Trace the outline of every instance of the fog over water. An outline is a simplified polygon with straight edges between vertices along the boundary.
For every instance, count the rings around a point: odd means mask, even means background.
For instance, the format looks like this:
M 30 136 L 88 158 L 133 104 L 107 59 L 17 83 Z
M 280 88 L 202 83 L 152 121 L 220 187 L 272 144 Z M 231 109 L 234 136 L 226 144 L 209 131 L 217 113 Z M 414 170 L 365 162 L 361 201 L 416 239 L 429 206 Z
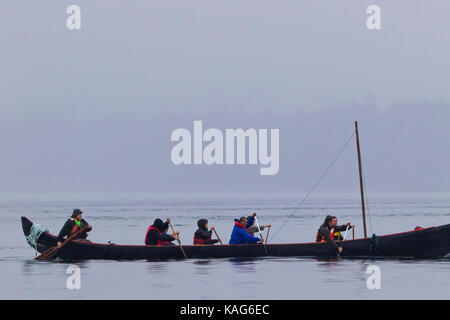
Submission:
M 365 26 L 367 1 L 353 2 L 246 1 L 241 3 L 221 1 L 143 1 L 131 4 L 120 1 L 80 1 L 83 29 L 70 32 L 65 26 L 67 1 L 48 1 L 41 3 L 22 1 L 2 1 L 0 13 L 0 68 L 0 142 L 1 148 L 0 189 L 3 194 L 17 194 L 93 192 L 250 192 L 305 191 L 315 182 L 353 130 L 353 121 L 359 119 L 363 158 L 369 191 L 445 191 L 450 189 L 450 96 L 448 85 L 450 41 L 445 32 L 450 26 L 446 13 L 450 8 L 448 1 L 408 2 L 408 11 L 401 2 L 379 1 L 382 12 L 382 30 L 371 32 Z M 280 128 L 280 170 L 276 176 L 259 176 L 258 166 L 175 166 L 170 160 L 170 135 L 175 128 L 192 128 L 194 120 L 202 120 L 205 128 Z M 321 191 L 354 191 L 358 189 L 355 147 L 353 141 L 321 185 Z
M 76 0 L 81 9 L 81 30 L 70 31 L 66 27 L 68 0 L 29 1 L 21 0 L 0 0 L 0 246 L 0 299 L 316 299 L 449 299 L 449 259 L 425 260 L 370 260 L 281 258 L 196 260 L 152 262 L 78 261 L 82 274 L 82 290 L 67 290 L 66 285 L 68 262 L 34 262 L 34 251 L 26 244 L 19 221 L 23 215 L 57 233 L 74 208 L 79 206 L 94 228 L 89 237 L 92 241 L 142 245 L 147 227 L 157 217 L 171 217 L 184 243 L 191 243 L 197 219 L 207 217 L 227 243 L 235 218 L 257 211 L 261 223 L 272 223 L 276 230 L 288 220 L 304 196 L 317 181 L 354 130 L 354 120 L 358 120 L 368 204 L 368 233 L 380 235 L 446 224 L 450 214 L 450 72 L 449 1 L 375 1 L 381 8 L 382 30 L 370 31 L 366 28 L 366 9 L 373 1 L 216 0 L 168 1 Z M 202 120 L 204 129 L 280 129 L 279 173 L 272 176 L 260 176 L 259 165 L 174 165 L 171 160 L 171 133 L 179 127 L 193 131 L 193 121 Z M 356 150 L 354 137 L 313 193 L 272 242 L 311 242 L 327 213 L 338 216 L 340 222 L 354 222 L 361 237 L 362 227 Z M 367 267 L 375 263 L 382 270 L 381 290 L 366 289 Z

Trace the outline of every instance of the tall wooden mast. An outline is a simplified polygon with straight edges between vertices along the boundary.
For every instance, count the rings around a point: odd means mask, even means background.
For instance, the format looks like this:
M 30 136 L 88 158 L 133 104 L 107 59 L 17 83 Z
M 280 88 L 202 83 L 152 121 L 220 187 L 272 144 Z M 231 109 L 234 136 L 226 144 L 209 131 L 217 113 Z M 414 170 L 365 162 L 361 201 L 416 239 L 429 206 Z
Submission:
M 358 160 L 359 170 L 360 190 L 361 195 L 362 215 L 363 221 L 364 237 L 367 238 L 366 220 L 365 211 L 365 210 L 364 189 L 362 171 L 361 155 L 360 148 L 359 137 L 358 128 L 358 124 L 356 120 L 355 123 L 355 131 L 357 148 Z

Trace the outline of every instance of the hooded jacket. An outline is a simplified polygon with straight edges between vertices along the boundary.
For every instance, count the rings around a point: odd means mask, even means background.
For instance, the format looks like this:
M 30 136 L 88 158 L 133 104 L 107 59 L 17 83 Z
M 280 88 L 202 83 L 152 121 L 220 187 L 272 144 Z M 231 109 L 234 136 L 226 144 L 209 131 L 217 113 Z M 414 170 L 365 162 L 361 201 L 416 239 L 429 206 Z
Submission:
M 167 244 L 171 244 L 170 242 L 174 240 L 175 240 L 175 238 L 163 232 L 167 229 L 168 224 L 167 222 L 163 222 L 161 219 L 157 218 L 152 225 L 148 228 L 145 240 L 145 244 L 148 245 L 158 245 L 162 243 Z
M 201 219 L 197 221 L 198 228 L 194 235 L 194 244 L 214 244 L 218 242 L 218 240 L 216 239 L 211 239 L 212 235 L 212 230 L 208 230 L 205 226 L 208 221 L 207 219 Z
M 252 236 L 247 232 L 246 227 L 245 227 L 240 223 L 238 219 L 235 219 L 235 225 L 233 229 L 229 243 L 230 244 L 239 244 L 256 243 L 261 240 L 259 238 Z

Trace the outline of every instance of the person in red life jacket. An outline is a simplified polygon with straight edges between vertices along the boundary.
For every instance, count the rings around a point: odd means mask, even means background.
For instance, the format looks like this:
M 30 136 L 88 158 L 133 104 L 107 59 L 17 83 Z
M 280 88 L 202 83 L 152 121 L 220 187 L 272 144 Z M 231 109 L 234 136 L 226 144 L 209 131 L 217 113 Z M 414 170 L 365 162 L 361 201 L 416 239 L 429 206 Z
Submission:
M 211 230 L 208 230 L 208 220 L 206 219 L 201 219 L 197 221 L 198 228 L 194 235 L 194 242 L 193 240 L 194 245 L 214 244 L 218 242 L 220 241 L 216 239 L 212 239 L 212 234 L 213 230 L 215 230 L 213 226 L 211 226 Z
M 65 237 L 69 237 L 71 236 L 86 226 L 88 232 L 92 230 L 92 228 L 82 217 L 83 212 L 79 209 L 74 209 L 71 218 L 66 221 L 59 233 L 57 240 L 57 247 L 59 248 L 64 240 Z M 87 233 L 84 232 L 75 238 L 87 241 Z
M 337 245 L 335 241 L 335 232 L 345 231 L 347 227 L 350 229 L 355 227 L 355 225 L 348 222 L 347 224 L 338 226 L 338 219 L 334 216 L 326 216 L 324 223 L 320 227 L 317 233 L 316 238 L 316 242 L 325 242 L 329 244 L 334 248 L 337 249 L 340 254 L 343 250 L 343 248 Z
M 246 228 L 248 220 L 247 217 L 241 217 L 239 220 L 235 218 L 235 225 L 233 229 L 229 243 L 230 244 L 244 244 L 262 242 L 265 240 L 253 236 L 248 233 Z
M 157 218 L 152 225 L 148 228 L 145 240 L 145 245 L 173 245 L 172 241 L 176 240 L 178 237 L 179 231 L 174 232 L 170 235 L 166 233 L 169 227 L 170 219 L 167 219 L 165 223 L 161 219 Z
M 246 228 L 248 233 L 253 236 L 256 233 L 265 229 L 266 228 L 271 227 L 271 224 L 265 225 L 260 225 L 260 229 L 258 231 L 258 227 L 256 223 L 256 213 L 253 213 L 252 216 L 247 217 L 247 223 Z

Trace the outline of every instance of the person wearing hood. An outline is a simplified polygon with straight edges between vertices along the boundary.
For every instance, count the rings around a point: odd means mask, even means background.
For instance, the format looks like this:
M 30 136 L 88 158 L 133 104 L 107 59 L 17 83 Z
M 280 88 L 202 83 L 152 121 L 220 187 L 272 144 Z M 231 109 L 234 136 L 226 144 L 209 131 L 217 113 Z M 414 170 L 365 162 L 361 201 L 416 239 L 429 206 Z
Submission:
M 145 239 L 145 245 L 173 245 L 172 241 L 178 239 L 179 230 L 170 235 L 164 232 L 168 230 L 168 228 L 170 221 L 169 217 L 164 223 L 161 219 L 157 218 L 152 225 L 148 228 Z
M 334 248 L 340 253 L 343 251 L 343 248 L 338 245 L 335 241 L 337 239 L 335 234 L 341 231 L 345 231 L 347 227 L 350 229 L 355 227 L 355 225 L 348 222 L 347 224 L 338 226 L 338 222 L 337 217 L 328 215 L 325 219 L 323 224 L 320 227 L 316 235 L 316 242 L 325 242 L 329 244 Z
M 248 221 L 247 217 L 242 217 L 239 219 L 235 219 L 235 223 L 231 236 L 229 243 L 230 244 L 244 244 L 261 242 L 265 241 L 261 238 L 255 237 L 249 234 L 246 228 Z
M 69 237 L 73 235 L 80 230 L 85 227 L 87 227 L 87 232 L 91 231 L 92 228 L 82 217 L 83 212 L 79 209 L 74 209 L 71 218 L 67 220 L 61 229 L 57 238 L 57 247 L 60 248 L 65 237 L 69 238 Z M 80 234 L 74 239 L 79 239 L 87 241 L 87 233 L 84 232 Z
M 213 226 L 211 226 L 211 230 L 208 230 L 208 220 L 206 219 L 201 219 L 197 221 L 198 228 L 194 235 L 194 242 L 193 240 L 194 245 L 214 244 L 218 242 L 220 241 L 216 239 L 212 239 L 212 234 L 213 230 L 215 230 Z
M 265 225 L 261 225 L 259 229 L 256 223 L 256 213 L 253 213 L 251 216 L 247 217 L 247 223 L 246 228 L 249 234 L 253 236 L 256 233 L 265 229 L 271 227 L 271 224 Z

